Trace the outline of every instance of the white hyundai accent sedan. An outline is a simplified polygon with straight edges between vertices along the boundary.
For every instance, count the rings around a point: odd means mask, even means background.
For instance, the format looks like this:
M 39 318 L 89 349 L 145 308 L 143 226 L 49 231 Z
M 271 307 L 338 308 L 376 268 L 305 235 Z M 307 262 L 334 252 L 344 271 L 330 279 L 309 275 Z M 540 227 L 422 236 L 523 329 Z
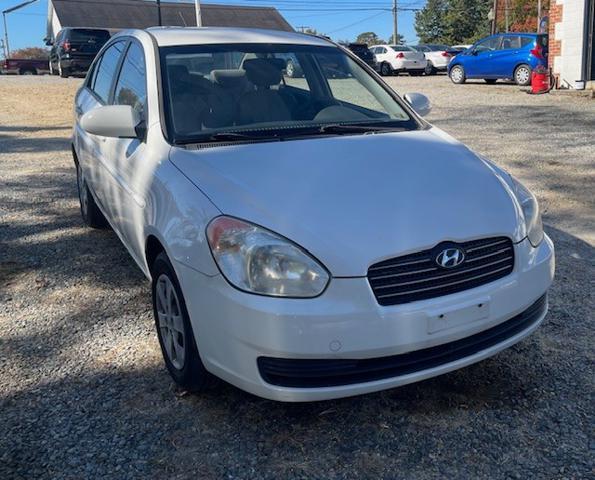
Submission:
M 536 198 L 509 174 L 419 117 L 430 110 L 426 97 L 415 93 L 400 98 L 365 63 L 330 41 L 307 35 L 259 30 L 211 28 L 156 28 L 118 33 L 102 48 L 76 97 L 73 148 L 83 220 L 91 227 L 111 226 L 151 282 L 156 327 L 165 363 L 174 380 L 185 389 L 202 390 L 214 375 L 258 396 L 285 401 L 321 400 L 376 391 L 422 380 L 472 364 L 511 346 L 534 331 L 547 313 L 547 290 L 554 276 L 554 248 L 543 230 Z M 303 78 L 289 78 L 284 71 L 287 56 L 297 59 Z

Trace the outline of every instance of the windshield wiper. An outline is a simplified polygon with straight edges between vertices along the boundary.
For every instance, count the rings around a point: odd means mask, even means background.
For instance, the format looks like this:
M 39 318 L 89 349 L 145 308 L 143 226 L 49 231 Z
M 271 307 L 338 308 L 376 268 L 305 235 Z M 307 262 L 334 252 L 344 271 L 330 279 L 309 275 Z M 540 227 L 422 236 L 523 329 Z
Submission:
M 360 124 L 327 124 L 329 125 L 324 125 L 319 128 L 320 133 L 340 134 L 345 133 L 373 133 L 403 130 L 403 128 L 394 126 L 390 127 L 374 125 Z
M 237 141 L 239 142 L 248 140 L 269 141 L 281 140 L 277 135 L 263 135 L 260 133 L 256 133 L 226 132 L 217 132 L 209 135 L 206 135 L 195 138 L 183 143 L 205 143 L 214 142 Z

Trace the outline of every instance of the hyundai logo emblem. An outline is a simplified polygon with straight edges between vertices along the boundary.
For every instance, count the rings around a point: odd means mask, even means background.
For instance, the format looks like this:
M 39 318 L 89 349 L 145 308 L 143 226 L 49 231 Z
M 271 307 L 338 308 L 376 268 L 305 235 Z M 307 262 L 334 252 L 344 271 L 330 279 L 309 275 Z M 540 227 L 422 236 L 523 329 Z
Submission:
M 438 266 L 445 268 L 453 268 L 464 262 L 465 256 L 464 252 L 460 248 L 452 247 L 443 250 L 437 255 L 435 260 Z

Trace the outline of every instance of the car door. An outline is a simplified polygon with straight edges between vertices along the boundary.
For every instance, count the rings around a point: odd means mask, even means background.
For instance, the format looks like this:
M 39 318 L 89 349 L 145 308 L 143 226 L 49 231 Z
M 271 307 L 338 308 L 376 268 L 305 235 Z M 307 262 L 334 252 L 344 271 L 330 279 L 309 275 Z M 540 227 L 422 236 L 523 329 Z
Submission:
M 145 193 L 149 179 L 143 173 L 143 161 L 146 145 L 144 138 L 107 138 L 104 144 L 104 166 L 107 172 L 104 188 L 107 190 L 108 208 L 113 225 L 132 254 L 140 260 L 144 246 L 143 226 L 144 222 Z M 119 68 L 119 72 L 116 76 L 110 103 L 114 105 L 127 105 L 132 107 L 146 127 L 147 109 L 147 85 L 145 56 L 142 46 L 136 40 L 131 39 Z
M 103 212 L 107 215 L 111 224 L 110 200 L 110 190 L 105 182 L 109 179 L 108 165 L 107 138 L 90 134 L 82 130 L 80 126 L 80 118 L 86 113 L 101 106 L 109 104 L 112 90 L 122 55 L 127 45 L 127 40 L 121 40 L 112 44 L 101 53 L 94 64 L 92 70 L 87 77 L 83 86 L 76 96 L 75 103 L 75 133 L 74 137 L 75 147 L 85 180 L 89 186 L 95 199 Z
M 497 49 L 492 53 L 491 62 L 494 75 L 501 77 L 512 78 L 514 70 L 516 66 L 518 56 L 521 49 L 521 37 L 518 35 L 507 34 L 502 36 L 502 39 Z
M 470 57 L 465 64 L 465 69 L 467 77 L 472 78 L 488 78 L 495 77 L 493 61 L 493 54 L 499 47 L 501 40 L 501 35 L 494 35 L 496 36 L 491 36 L 477 43 L 470 51 Z

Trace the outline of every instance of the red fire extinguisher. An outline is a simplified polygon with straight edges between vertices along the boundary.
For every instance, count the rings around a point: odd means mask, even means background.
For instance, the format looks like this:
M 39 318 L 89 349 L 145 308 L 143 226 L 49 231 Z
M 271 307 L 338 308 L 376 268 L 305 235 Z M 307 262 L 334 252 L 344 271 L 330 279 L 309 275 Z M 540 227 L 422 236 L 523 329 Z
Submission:
M 551 90 L 550 83 L 550 77 L 549 70 L 542 66 L 538 66 L 532 73 L 531 80 L 531 94 L 541 94 L 549 92 Z

